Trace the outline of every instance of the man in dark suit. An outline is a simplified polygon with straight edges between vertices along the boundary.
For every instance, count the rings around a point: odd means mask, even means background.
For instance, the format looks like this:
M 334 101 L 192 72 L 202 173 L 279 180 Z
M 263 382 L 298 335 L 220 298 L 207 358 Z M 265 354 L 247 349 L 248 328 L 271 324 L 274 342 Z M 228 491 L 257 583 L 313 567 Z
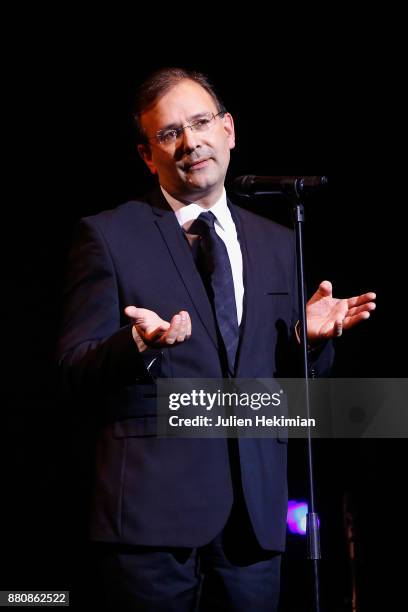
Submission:
M 226 198 L 224 182 L 234 141 L 234 122 L 203 75 L 176 69 L 166 69 L 154 74 L 141 87 L 138 100 L 139 153 L 160 184 L 148 197 L 82 220 L 71 256 L 65 296 L 65 313 L 60 346 L 60 361 L 65 387 L 97 398 L 99 425 L 96 446 L 96 474 L 91 516 L 91 539 L 99 543 L 98 562 L 112 606 L 119 610 L 186 611 L 198 606 L 203 610 L 274 610 L 278 609 L 280 553 L 284 550 L 287 503 L 286 470 L 286 444 L 284 439 L 157 439 L 154 378 L 270 378 L 297 374 L 297 300 L 293 232 L 234 206 Z M 308 337 L 314 369 L 318 372 L 329 368 L 332 358 L 331 339 L 370 315 L 374 293 L 343 300 L 333 299 L 330 282 L 324 281 L 308 304 Z M 208 244 L 215 260 L 208 267 Z

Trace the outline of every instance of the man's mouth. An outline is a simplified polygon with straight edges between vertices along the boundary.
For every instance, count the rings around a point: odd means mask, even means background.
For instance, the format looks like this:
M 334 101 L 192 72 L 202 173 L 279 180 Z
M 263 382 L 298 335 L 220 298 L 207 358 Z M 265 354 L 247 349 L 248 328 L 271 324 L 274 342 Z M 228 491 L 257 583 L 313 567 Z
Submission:
M 187 171 L 196 170 L 206 167 L 209 163 L 209 159 L 207 158 L 202 158 L 204 159 L 197 160 L 191 163 L 187 164 L 186 165 L 185 167 Z

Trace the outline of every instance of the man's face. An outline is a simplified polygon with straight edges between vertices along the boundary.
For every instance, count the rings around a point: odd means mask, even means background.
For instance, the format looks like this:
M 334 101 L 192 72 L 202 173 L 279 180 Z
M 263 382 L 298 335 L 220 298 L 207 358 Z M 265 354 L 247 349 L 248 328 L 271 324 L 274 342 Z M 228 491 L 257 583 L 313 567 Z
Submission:
M 141 123 L 146 135 L 151 139 L 147 145 L 139 145 L 138 149 L 140 154 L 152 173 L 158 175 L 159 181 L 166 191 L 179 200 L 187 202 L 204 200 L 212 204 L 221 194 L 230 158 L 230 151 L 235 145 L 233 118 L 227 112 L 223 117 L 217 116 L 207 131 L 193 131 L 188 128 L 184 129 L 175 141 L 170 143 L 159 143 L 154 137 L 157 132 L 167 128 L 178 128 L 194 122 L 202 115 L 212 113 L 216 116 L 219 111 L 211 95 L 197 83 L 188 79 L 184 79 L 156 101 L 154 105 L 141 115 Z

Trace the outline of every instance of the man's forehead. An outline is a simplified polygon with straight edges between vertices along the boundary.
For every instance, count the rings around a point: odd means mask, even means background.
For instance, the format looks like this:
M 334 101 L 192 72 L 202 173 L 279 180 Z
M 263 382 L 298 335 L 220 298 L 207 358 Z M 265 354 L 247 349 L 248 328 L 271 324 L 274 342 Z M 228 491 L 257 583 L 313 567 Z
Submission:
M 210 94 L 199 84 L 188 79 L 184 79 L 175 85 L 164 94 L 148 109 L 142 115 L 142 122 L 178 122 L 180 118 L 187 120 L 194 117 L 203 112 L 216 112 L 217 108 L 214 100 Z

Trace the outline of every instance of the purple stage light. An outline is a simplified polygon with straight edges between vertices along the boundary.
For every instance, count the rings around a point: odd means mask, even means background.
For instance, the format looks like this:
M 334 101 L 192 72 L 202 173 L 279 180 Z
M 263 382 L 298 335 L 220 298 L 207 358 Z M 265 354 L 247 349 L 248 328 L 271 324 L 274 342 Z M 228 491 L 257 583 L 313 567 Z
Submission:
M 288 505 L 287 522 L 288 528 L 291 533 L 302 535 L 306 535 L 306 516 L 308 512 L 308 504 L 303 501 L 289 500 Z

